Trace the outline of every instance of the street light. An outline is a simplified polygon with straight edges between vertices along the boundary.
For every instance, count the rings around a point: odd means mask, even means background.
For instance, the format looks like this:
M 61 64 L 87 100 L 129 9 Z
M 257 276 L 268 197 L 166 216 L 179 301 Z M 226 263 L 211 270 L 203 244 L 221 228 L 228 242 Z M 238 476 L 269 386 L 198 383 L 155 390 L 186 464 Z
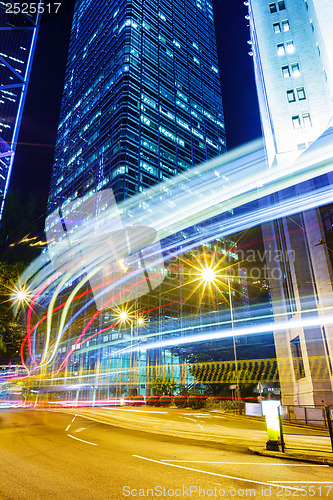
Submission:
M 146 325 L 146 320 L 145 316 L 137 317 L 137 312 L 131 312 L 125 309 L 121 309 L 123 310 L 118 311 L 117 316 L 119 320 L 120 324 L 130 324 L 131 331 L 130 340 L 130 386 L 129 390 L 130 396 L 132 393 L 132 373 L 133 355 L 132 351 L 133 339 L 133 333 L 135 322 L 135 318 L 138 317 L 136 322 L 137 326 L 142 327 Z
M 31 298 L 31 293 L 27 287 L 23 285 L 23 286 L 19 288 L 15 285 L 11 290 L 11 297 L 10 295 L 11 300 L 17 308 L 22 307 L 29 304 L 30 296 Z
M 231 327 L 234 334 L 234 325 L 233 304 L 232 297 L 231 280 L 229 274 L 221 275 L 216 271 L 216 267 L 207 266 L 201 268 L 199 273 L 203 284 L 211 286 L 213 284 L 216 288 L 218 282 L 220 278 L 226 279 L 228 284 L 229 302 L 230 313 L 231 321 Z M 235 366 L 236 380 L 236 385 L 238 404 L 239 414 L 240 412 L 240 402 L 239 398 L 240 394 L 238 368 L 235 336 L 233 333 L 233 346 Z

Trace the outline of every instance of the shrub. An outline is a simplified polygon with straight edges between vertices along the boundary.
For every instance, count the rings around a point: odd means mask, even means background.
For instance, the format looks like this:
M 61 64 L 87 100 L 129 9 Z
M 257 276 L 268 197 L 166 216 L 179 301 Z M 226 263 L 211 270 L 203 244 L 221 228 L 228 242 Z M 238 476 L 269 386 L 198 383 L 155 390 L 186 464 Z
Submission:
M 174 402 L 177 407 L 186 408 L 187 404 L 187 397 L 185 396 L 177 396 L 174 398 Z
M 188 406 L 189 406 L 194 409 L 200 409 L 204 407 L 205 405 L 206 397 L 204 396 L 189 396 L 188 399 Z
M 234 400 L 225 400 L 223 406 L 225 411 L 232 411 L 238 408 L 238 402 Z
M 217 398 L 213 397 L 208 397 L 205 402 L 205 406 L 207 410 L 223 410 L 223 401 Z
M 167 396 L 161 396 L 160 399 L 160 405 L 164 407 L 170 405 L 172 400 L 171 396 L 165 395 Z
M 149 396 L 147 399 L 147 405 L 150 406 L 160 406 L 160 396 Z
M 131 405 L 136 406 L 142 406 L 144 403 L 144 396 L 140 395 L 138 395 L 130 397 L 130 401 L 129 401 Z

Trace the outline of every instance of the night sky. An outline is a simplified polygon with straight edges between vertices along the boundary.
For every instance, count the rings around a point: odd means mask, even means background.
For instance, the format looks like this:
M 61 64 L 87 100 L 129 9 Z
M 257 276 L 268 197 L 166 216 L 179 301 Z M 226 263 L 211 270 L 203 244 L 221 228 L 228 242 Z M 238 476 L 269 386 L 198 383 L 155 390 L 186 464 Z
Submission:
M 30 192 L 37 194 L 40 203 L 39 216 L 45 212 L 45 203 L 49 186 L 63 85 L 74 0 L 63 0 L 64 9 L 52 19 L 45 19 L 40 28 L 25 107 L 22 121 L 14 166 L 9 188 L 20 189 L 24 201 L 28 199 Z M 242 0 L 213 0 L 217 42 L 219 54 L 223 102 L 227 135 L 227 145 L 229 149 L 256 138 L 261 135 L 257 100 L 252 67 L 252 59 L 248 54 L 250 47 L 247 43 L 249 33 L 245 17 L 247 10 Z

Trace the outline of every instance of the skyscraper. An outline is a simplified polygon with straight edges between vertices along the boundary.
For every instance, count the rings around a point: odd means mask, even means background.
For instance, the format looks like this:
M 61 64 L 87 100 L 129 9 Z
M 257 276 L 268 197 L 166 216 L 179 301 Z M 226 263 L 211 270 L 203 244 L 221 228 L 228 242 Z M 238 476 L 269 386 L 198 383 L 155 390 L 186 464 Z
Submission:
M 74 13 L 48 207 L 49 214 L 69 206 L 78 207 L 99 192 L 112 188 L 115 198 L 119 202 L 151 186 L 204 161 L 219 155 L 226 150 L 224 124 L 212 5 L 209 0 L 133 0 L 101 1 L 95 4 L 88 0 L 77 0 Z M 157 288 L 146 296 L 140 304 L 136 299 L 132 305 L 131 321 L 123 323 L 121 332 L 116 330 L 95 338 L 96 326 L 91 326 L 93 339 L 77 349 L 72 358 L 77 365 L 86 367 L 109 363 L 118 368 L 118 359 L 110 359 L 116 342 L 131 342 L 136 333 L 133 317 L 138 318 L 138 311 L 149 311 L 151 323 L 147 328 L 154 338 L 162 333 L 164 326 L 176 323 L 178 331 L 182 332 L 181 322 L 183 298 L 181 289 L 182 277 L 178 277 L 177 268 L 181 272 L 182 262 L 173 262 L 163 281 L 163 293 Z M 162 362 L 162 352 L 154 349 L 140 359 L 141 365 Z M 114 312 L 109 309 L 100 314 L 101 325 L 111 325 Z M 60 349 L 60 357 L 73 345 L 73 339 L 68 335 Z M 198 301 L 193 296 L 187 311 L 198 311 Z M 119 366 L 131 365 L 132 357 L 127 354 L 127 360 L 120 357 Z M 52 229 L 52 218 L 48 218 L 46 230 Z M 233 244 L 225 241 L 220 247 L 229 247 Z M 74 338 L 78 328 L 72 330 Z M 196 233 L 197 227 L 188 231 Z
M 117 202 L 177 173 L 225 151 L 225 135 L 212 6 L 210 0 L 130 0 L 104 1 L 94 4 L 89 0 L 78 0 L 75 7 L 65 81 L 49 200 L 49 211 L 68 201 L 112 186 Z
M 248 0 L 252 50 L 262 123 L 269 168 L 288 166 L 291 172 L 294 164 L 309 155 L 316 155 L 325 140 L 325 132 L 332 130 L 333 102 L 333 3 L 328 0 Z M 333 331 L 331 326 L 325 325 L 325 309 L 332 300 L 332 232 L 332 205 L 304 212 L 292 217 L 274 221 L 263 226 L 266 254 L 277 256 L 267 264 L 276 322 L 289 320 L 290 329 L 274 332 L 277 356 L 288 360 L 294 375 L 293 382 L 280 381 L 285 404 L 321 404 L 323 400 L 332 404 L 332 389 Z M 302 205 L 302 194 L 310 190 L 312 185 L 327 185 L 333 182 L 333 175 L 329 174 L 302 185 L 295 190 Z M 321 319 L 323 327 L 301 328 L 297 320 L 304 319 L 309 312 L 309 308 L 314 308 Z M 320 359 L 322 363 L 319 369 L 315 359 Z
M 11 173 L 23 110 L 27 90 L 40 20 L 40 13 L 23 13 L 17 4 L 15 8 L 9 3 L 1 2 L 0 7 L 0 131 L 0 220 L 2 213 Z

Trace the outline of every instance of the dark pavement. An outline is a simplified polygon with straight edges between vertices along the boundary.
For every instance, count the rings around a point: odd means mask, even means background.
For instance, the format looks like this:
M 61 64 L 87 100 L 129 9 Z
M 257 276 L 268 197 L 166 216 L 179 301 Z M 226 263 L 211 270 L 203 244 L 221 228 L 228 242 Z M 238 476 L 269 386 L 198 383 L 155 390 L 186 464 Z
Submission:
M 47 410 L 23 410 L 3 410 L 0 414 L 0 499 L 79 499 L 166 498 L 259 498 L 263 497 L 282 498 L 293 496 L 319 498 L 333 498 L 333 483 L 332 470 L 329 466 L 304 464 L 267 457 L 255 456 L 248 453 L 249 434 L 243 443 L 242 434 L 252 433 L 254 438 L 262 430 L 246 429 L 240 425 L 230 424 L 230 436 L 225 435 L 222 443 L 190 439 L 163 434 L 155 428 L 156 433 L 144 432 L 160 425 L 157 415 L 164 417 L 164 427 L 175 425 L 168 414 L 137 414 L 145 420 L 133 418 L 142 429 L 130 429 L 113 425 L 107 425 L 88 418 L 83 409 L 77 410 L 77 414 Z M 181 421 L 184 432 L 192 433 L 193 427 L 205 426 L 194 415 L 184 412 L 175 416 L 175 421 Z

